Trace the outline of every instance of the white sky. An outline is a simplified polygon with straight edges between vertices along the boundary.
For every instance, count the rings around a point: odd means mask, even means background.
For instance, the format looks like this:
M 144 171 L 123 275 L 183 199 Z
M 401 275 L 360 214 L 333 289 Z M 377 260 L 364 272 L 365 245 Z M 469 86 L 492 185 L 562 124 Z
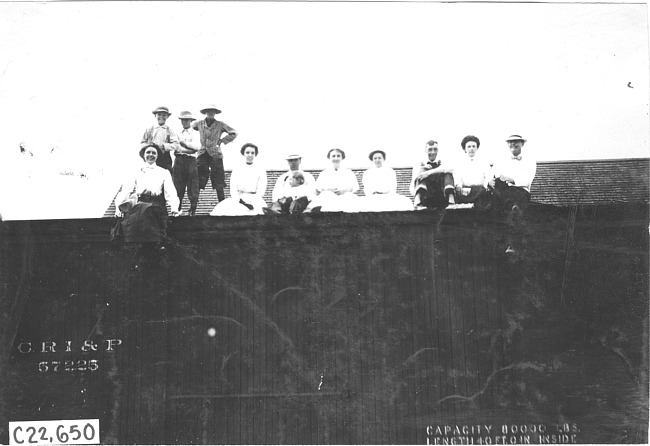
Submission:
M 345 150 L 349 167 L 369 167 L 368 152 L 376 147 L 387 151 L 389 166 L 411 165 L 429 138 L 439 140 L 442 156 L 458 152 L 463 135 L 478 135 L 483 156 L 494 156 L 508 149 L 503 140 L 511 133 L 522 133 L 529 141 L 524 150 L 539 160 L 645 157 L 649 155 L 649 85 L 648 12 L 646 4 L 430 3 L 397 2 L 313 3 L 279 2 L 105 2 L 24 3 L 0 2 L 0 124 L 5 140 L 0 151 L 11 156 L 23 140 L 42 160 L 54 145 L 83 169 L 110 168 L 139 162 L 138 145 L 144 129 L 155 122 L 150 110 L 165 104 L 173 113 L 168 123 L 179 129 L 178 111 L 191 110 L 196 116 L 207 103 L 216 103 L 224 112 L 217 117 L 238 130 L 239 138 L 226 148 L 226 169 L 240 161 L 239 148 L 247 141 L 260 146 L 260 160 L 269 168 L 286 168 L 283 158 L 289 151 L 303 153 L 303 168 L 325 168 L 327 151 L 335 146 Z

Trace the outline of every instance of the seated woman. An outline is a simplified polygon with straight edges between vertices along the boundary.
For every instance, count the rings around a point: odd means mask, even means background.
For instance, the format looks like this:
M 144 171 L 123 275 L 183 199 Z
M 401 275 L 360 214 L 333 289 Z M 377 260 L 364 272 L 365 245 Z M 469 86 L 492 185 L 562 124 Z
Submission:
M 342 160 L 345 159 L 345 152 L 339 149 L 331 149 L 328 153 L 327 157 L 331 160 L 332 166 L 325 169 L 321 172 L 316 181 L 316 191 L 318 195 L 311 203 L 308 209 L 314 211 L 319 209 L 323 212 L 358 212 L 360 209 L 359 197 L 355 194 L 359 189 L 359 185 L 355 175 L 350 169 L 346 168 L 341 165 Z
M 115 200 L 116 208 L 116 216 L 123 217 L 121 223 L 124 242 L 161 242 L 166 235 L 167 203 L 173 216 L 181 215 L 178 211 L 179 200 L 169 170 L 156 166 L 156 162 L 161 152 L 153 146 L 145 146 L 139 152 L 146 164 L 137 169 L 133 177 L 124 183 Z
M 230 179 L 230 193 L 231 197 L 217 204 L 210 215 L 217 216 L 258 215 L 263 214 L 263 208 L 267 206 L 263 198 L 267 184 L 267 178 L 266 171 L 254 163 L 259 151 L 257 146 L 248 142 L 240 150 L 245 162 L 233 170 Z
M 373 162 L 374 166 L 364 172 L 362 182 L 364 187 L 363 210 L 369 212 L 394 211 L 400 211 L 413 210 L 413 205 L 410 199 L 404 196 L 397 194 L 397 179 L 395 171 L 391 168 L 384 165 L 386 155 L 384 151 L 380 150 L 374 150 L 369 155 L 369 159 Z
M 478 150 L 480 146 L 480 139 L 472 135 L 466 135 L 461 142 L 461 146 L 466 155 L 458 159 L 454 164 L 453 175 L 455 186 L 455 201 L 460 204 L 473 203 L 476 208 L 482 208 L 486 206 L 489 201 L 487 190 L 488 182 L 490 178 L 490 168 L 487 162 L 477 155 Z

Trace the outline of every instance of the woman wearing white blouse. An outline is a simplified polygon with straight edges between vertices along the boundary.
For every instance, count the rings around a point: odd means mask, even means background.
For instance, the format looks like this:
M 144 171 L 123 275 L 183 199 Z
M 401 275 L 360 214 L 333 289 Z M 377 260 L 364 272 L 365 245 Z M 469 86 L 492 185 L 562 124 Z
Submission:
M 119 223 L 124 242 L 162 242 L 166 236 L 166 227 L 167 205 L 169 205 L 172 216 L 179 216 L 179 199 L 169 171 L 156 165 L 156 161 L 161 153 L 155 146 L 145 146 L 140 151 L 140 155 L 146 163 L 138 169 L 133 177 L 124 183 L 115 200 L 116 208 L 116 216 L 123 217 Z
M 395 171 L 391 168 L 384 165 L 386 158 L 385 152 L 381 150 L 374 150 L 369 154 L 369 158 L 373 163 L 373 167 L 365 171 L 363 175 L 362 181 L 364 188 L 364 210 L 369 212 L 392 211 L 400 211 L 413 210 L 413 205 L 410 198 L 397 194 L 397 179 Z
M 173 216 L 181 215 L 178 210 L 179 200 L 169 170 L 160 167 L 155 164 L 161 152 L 151 145 L 140 150 L 140 155 L 145 162 L 144 166 L 139 167 L 134 176 L 123 184 L 122 187 L 115 200 L 117 217 L 122 216 L 123 212 L 127 211 L 137 203 L 142 202 L 151 203 L 160 207 L 167 214 L 167 205 L 168 203 Z
M 230 178 L 230 193 L 231 197 L 217 204 L 210 215 L 217 216 L 258 215 L 263 214 L 263 208 L 267 206 L 263 198 L 267 185 L 267 177 L 265 169 L 261 168 L 254 162 L 259 152 L 258 147 L 253 144 L 248 143 L 243 146 L 240 151 L 244 158 L 244 163 L 234 169 Z
M 341 165 L 342 160 L 345 159 L 345 152 L 339 149 L 331 149 L 328 153 L 327 157 L 331 160 L 332 166 L 325 169 L 320 173 L 316 181 L 316 189 L 318 196 L 311 203 L 308 209 L 314 210 L 319 208 L 324 212 L 358 212 L 360 205 L 358 201 L 359 197 L 355 194 L 359 189 L 359 185 L 355 175 L 350 169 L 346 168 Z
M 475 207 L 481 207 L 487 204 L 488 199 L 487 186 L 490 179 L 490 168 L 487 162 L 481 157 L 477 155 L 480 145 L 480 141 L 478 137 L 471 135 L 466 135 L 461 142 L 461 146 L 465 154 L 454 164 L 453 175 L 455 186 L 455 193 L 456 203 L 474 203 Z

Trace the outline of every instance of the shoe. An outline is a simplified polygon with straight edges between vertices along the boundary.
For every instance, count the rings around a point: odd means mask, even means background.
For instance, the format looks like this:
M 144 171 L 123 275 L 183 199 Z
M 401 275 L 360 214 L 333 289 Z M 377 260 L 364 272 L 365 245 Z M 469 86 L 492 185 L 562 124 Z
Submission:
M 265 215 L 275 215 L 279 214 L 279 212 L 268 207 L 263 207 L 262 210 Z
M 519 219 L 523 217 L 523 212 L 520 207 L 516 204 L 512 206 L 511 211 L 513 218 L 519 218 Z
M 517 252 L 509 245 L 506 250 L 505 253 L 508 254 L 514 254 Z
M 196 212 L 196 207 L 194 206 L 195 207 L 190 207 L 189 212 L 189 216 L 195 216 Z
M 426 206 L 422 205 L 416 205 L 414 208 L 414 210 L 419 211 L 430 209 Z
M 320 213 L 321 211 L 322 206 L 317 206 L 311 209 L 311 213 Z

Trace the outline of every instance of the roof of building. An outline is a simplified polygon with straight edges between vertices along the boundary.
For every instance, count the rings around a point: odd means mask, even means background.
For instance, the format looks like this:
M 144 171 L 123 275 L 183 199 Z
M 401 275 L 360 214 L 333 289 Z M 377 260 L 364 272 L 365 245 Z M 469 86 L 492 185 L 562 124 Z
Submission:
M 548 161 L 538 162 L 536 175 L 531 188 L 531 202 L 559 206 L 582 205 L 596 205 L 630 203 L 650 203 L 650 158 L 645 158 L 627 159 L 560 161 Z M 208 215 L 217 203 L 216 193 L 209 183 L 200 194 L 196 215 Z M 411 168 L 395 168 L 397 175 L 397 193 L 410 197 L 409 188 L 411 177 Z M 267 188 L 264 198 L 267 203 L 271 203 L 271 193 L 278 177 L 287 170 L 267 171 Z M 364 169 L 353 169 L 361 187 L 358 195 L 363 195 L 363 186 L 361 180 Z M 115 204 L 111 202 L 103 217 L 113 217 L 115 210 Z M 189 207 L 187 197 L 182 204 L 185 213 Z M 320 171 L 306 170 L 317 178 Z M 230 171 L 226 171 L 226 182 L 229 186 Z M 224 193 L 229 197 L 229 190 L 227 186 Z

